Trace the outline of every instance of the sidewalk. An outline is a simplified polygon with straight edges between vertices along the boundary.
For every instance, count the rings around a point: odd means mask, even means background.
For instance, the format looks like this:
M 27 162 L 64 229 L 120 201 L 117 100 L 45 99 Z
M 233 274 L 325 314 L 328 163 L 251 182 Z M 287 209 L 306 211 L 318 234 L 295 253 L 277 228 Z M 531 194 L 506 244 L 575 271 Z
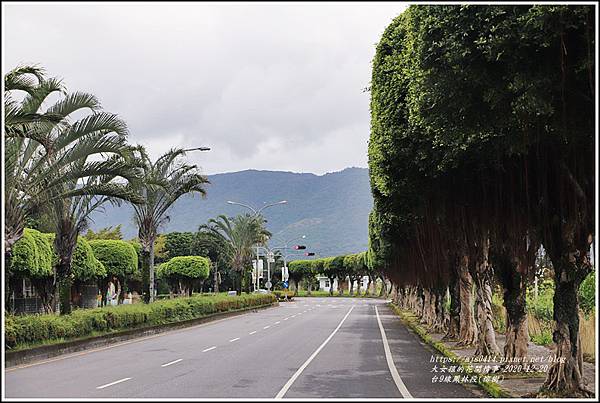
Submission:
M 545 378 L 545 374 L 528 374 L 528 377 L 520 376 L 506 377 L 497 383 L 514 397 L 521 397 L 527 394 L 537 392 L 544 382 Z M 429 333 L 432 339 L 443 344 L 457 355 L 461 357 L 472 357 L 475 352 L 475 348 L 471 348 L 455 347 L 456 342 L 442 341 L 444 334 L 438 333 Z M 584 362 L 584 384 L 589 391 L 595 391 L 595 364 Z M 530 342 L 528 346 L 528 357 L 548 357 L 555 352 L 550 348 Z M 505 344 L 505 335 L 496 333 L 496 343 L 502 352 Z M 500 363 L 492 362 L 485 362 L 481 364 L 487 364 L 494 365 Z

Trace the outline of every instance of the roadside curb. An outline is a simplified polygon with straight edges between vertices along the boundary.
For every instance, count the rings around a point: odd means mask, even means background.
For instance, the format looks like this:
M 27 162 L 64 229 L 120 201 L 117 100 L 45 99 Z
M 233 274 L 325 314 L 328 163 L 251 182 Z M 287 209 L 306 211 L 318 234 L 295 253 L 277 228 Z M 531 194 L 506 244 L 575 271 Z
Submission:
M 455 354 L 443 345 L 443 343 L 434 341 L 424 329 L 406 317 L 402 310 L 396 305 L 392 303 L 387 304 L 404 325 L 405 325 L 425 343 L 433 348 L 446 357 L 450 358 L 454 362 L 460 365 L 465 369 L 465 373 L 469 373 L 460 357 Z M 512 398 L 516 397 L 496 383 L 494 382 L 487 382 L 479 381 L 475 384 L 481 387 L 491 398 Z
M 15 351 L 5 351 L 5 368 L 9 368 L 41 361 L 59 356 L 97 348 L 104 347 L 117 343 L 176 330 L 187 328 L 221 319 L 242 315 L 250 311 L 261 309 L 266 309 L 280 305 L 277 301 L 272 303 L 229 311 L 210 314 L 199 318 L 183 321 L 124 330 L 102 335 L 76 340 Z

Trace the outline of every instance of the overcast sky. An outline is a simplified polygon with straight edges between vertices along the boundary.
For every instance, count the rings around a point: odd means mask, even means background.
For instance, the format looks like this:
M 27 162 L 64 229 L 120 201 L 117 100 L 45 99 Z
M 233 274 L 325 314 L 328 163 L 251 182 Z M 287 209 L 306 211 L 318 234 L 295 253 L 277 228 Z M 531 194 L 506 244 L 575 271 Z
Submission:
M 129 125 L 131 142 L 145 144 L 154 157 L 174 146 L 210 146 L 212 151 L 191 153 L 189 158 L 200 165 L 206 174 L 252 169 L 282 170 L 322 174 L 353 166 L 366 167 L 369 129 L 369 93 L 363 91 L 369 84 L 375 46 L 386 26 L 407 7 L 405 2 L 366 4 L 348 3 L 216 4 L 199 3 L 95 4 L 3 4 L 3 72 L 23 63 L 36 63 L 45 67 L 49 75 L 63 78 L 69 89 L 91 92 L 99 98 L 105 110 L 121 115 Z

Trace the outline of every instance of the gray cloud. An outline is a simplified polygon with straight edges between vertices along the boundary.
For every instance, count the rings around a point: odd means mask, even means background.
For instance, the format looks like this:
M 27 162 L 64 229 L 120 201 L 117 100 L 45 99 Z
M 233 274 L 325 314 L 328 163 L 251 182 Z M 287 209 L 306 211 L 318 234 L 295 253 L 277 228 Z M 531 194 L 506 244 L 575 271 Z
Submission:
M 323 173 L 351 166 L 366 166 L 366 148 L 369 131 L 369 95 L 361 90 L 369 84 L 371 62 L 378 39 L 391 20 L 406 8 L 406 3 L 346 4 L 293 3 L 279 4 L 140 3 L 54 4 L 3 3 L 4 72 L 20 63 L 36 62 L 47 68 L 49 74 L 63 77 L 69 89 L 90 91 L 98 96 L 106 110 L 120 114 L 129 124 L 132 142 L 146 144 L 152 154 L 157 155 L 172 146 L 212 146 L 212 152 L 190 155 L 208 174 L 252 168 Z

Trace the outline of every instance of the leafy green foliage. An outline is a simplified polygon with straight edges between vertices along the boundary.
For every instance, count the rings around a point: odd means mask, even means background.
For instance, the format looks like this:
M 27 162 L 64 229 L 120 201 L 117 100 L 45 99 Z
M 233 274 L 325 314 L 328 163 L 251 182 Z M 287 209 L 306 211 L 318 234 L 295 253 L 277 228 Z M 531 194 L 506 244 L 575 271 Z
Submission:
M 52 246 L 47 237 L 43 234 L 36 230 L 26 228 L 21 238 L 14 244 L 10 264 L 10 272 L 11 276 L 36 277 L 48 277 L 52 275 L 53 271 L 53 251 Z
M 71 275 L 73 279 L 83 282 L 87 282 L 106 277 L 107 273 L 106 269 L 102 263 L 95 256 L 89 242 L 84 237 L 78 237 L 76 243 L 73 253 L 71 263 Z M 51 245 L 54 244 L 55 234 L 43 234 Z M 55 265 L 58 258 L 57 254 L 54 252 L 53 265 Z
M 195 254 L 193 248 L 194 234 L 190 232 L 170 232 L 165 235 L 166 240 L 165 244 L 166 254 L 169 259 L 178 256 L 190 256 Z
M 199 280 L 203 280 L 207 278 L 210 270 L 210 260 L 207 258 L 199 256 L 179 256 L 173 258 L 159 266 L 157 273 L 160 278 L 183 278 Z
M 579 301 L 580 307 L 587 315 L 595 309 L 595 287 L 596 283 L 595 276 L 595 271 L 591 271 L 581 284 L 579 290 Z
M 115 276 L 122 279 L 127 278 L 136 278 L 140 276 L 138 265 L 138 255 L 134 246 L 128 242 L 120 240 L 106 240 L 99 239 L 88 241 L 91 247 L 95 256 L 104 266 L 108 276 Z
M 100 229 L 98 232 L 94 232 L 92 229 L 88 229 L 84 236 L 88 241 L 95 240 L 123 240 L 122 228 L 122 224 L 117 224 L 114 228 L 111 226 Z
M 117 330 L 122 330 L 177 322 L 195 319 L 215 313 L 270 304 L 276 301 L 275 296 L 268 294 L 251 294 L 253 295 L 229 296 L 224 295 L 210 296 L 198 296 L 159 301 L 149 304 L 122 305 L 95 309 L 77 310 L 70 314 L 61 316 L 53 315 L 42 315 L 6 316 L 5 329 L 6 344 L 11 347 L 23 345 L 33 345 L 52 340 L 62 339 L 67 340 L 89 336 L 95 333 L 105 333 Z

